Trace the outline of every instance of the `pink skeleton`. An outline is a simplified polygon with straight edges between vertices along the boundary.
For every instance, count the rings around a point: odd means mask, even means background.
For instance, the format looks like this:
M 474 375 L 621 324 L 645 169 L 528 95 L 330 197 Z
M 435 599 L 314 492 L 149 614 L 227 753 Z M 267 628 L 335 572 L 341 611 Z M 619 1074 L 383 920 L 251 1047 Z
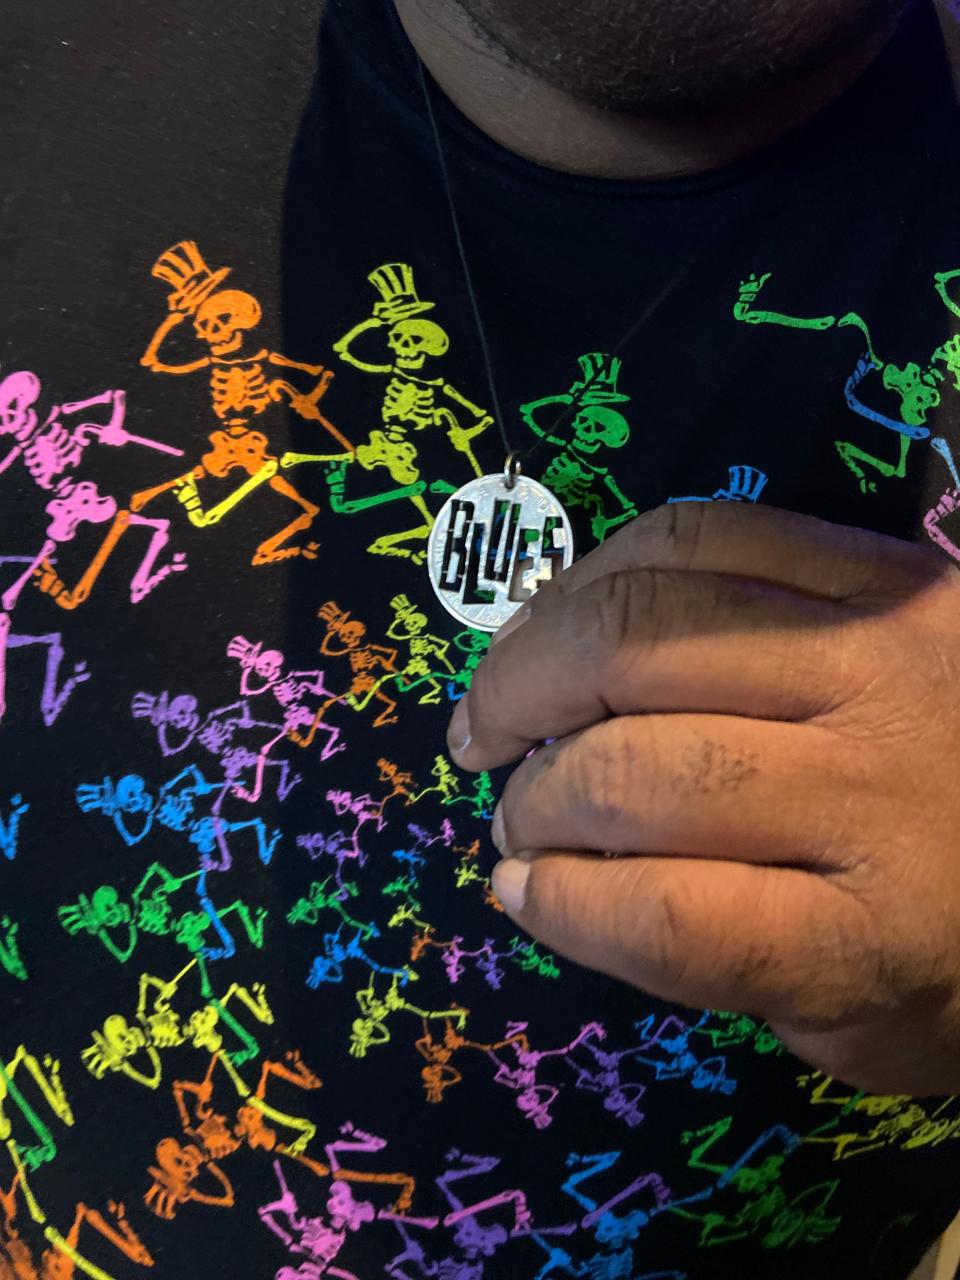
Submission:
M 261 790 L 267 766 L 275 771 L 277 799 L 284 801 L 301 779 L 301 775 L 293 771 L 288 760 L 264 760 L 262 753 L 269 750 L 282 734 L 283 725 L 276 720 L 258 720 L 252 713 L 246 698 L 212 709 L 201 719 L 197 698 L 191 694 L 170 695 L 166 690 L 158 694 L 140 691 L 133 695 L 131 706 L 133 718 L 148 720 L 156 732 L 158 745 L 165 758 L 180 754 L 195 743 L 217 759 L 224 771 L 233 795 L 252 795 L 251 788 L 245 788 L 242 777 L 249 768 L 254 770 L 254 791 L 259 778 Z M 267 736 L 271 740 L 263 747 Z
M 926 532 L 933 542 L 955 561 L 960 562 L 960 549 L 941 526 L 943 521 L 960 510 L 960 476 L 949 445 L 943 437 L 936 437 L 931 440 L 932 447 L 944 458 L 952 478 L 952 486 L 948 487 L 934 506 L 927 511 L 923 521 Z
M 610 1051 L 600 1048 L 607 1034 L 601 1024 L 595 1024 L 590 1035 L 581 1038 L 580 1047 L 592 1055 L 593 1063 L 586 1068 L 569 1055 L 564 1058 L 577 1075 L 575 1087 L 603 1096 L 604 1109 L 623 1119 L 630 1128 L 638 1126 L 645 1117 L 638 1104 L 647 1090 L 641 1082 L 627 1082 L 622 1079 L 622 1063 L 648 1048 L 648 1042 L 622 1050 Z
M 57 687 L 64 654 L 61 634 L 14 636 L 11 617 L 25 586 L 32 579 L 63 608 L 74 608 L 86 599 L 113 547 L 129 526 L 138 525 L 153 529 L 150 544 L 130 582 L 131 600 L 136 604 L 172 572 L 187 568 L 183 555 L 175 555 L 169 563 L 157 569 L 156 561 L 169 539 L 169 521 L 139 517 L 120 510 L 115 497 L 101 494 L 96 483 L 75 476 L 91 443 L 118 448 L 132 443 L 177 456 L 183 452 L 160 442 L 131 434 L 124 428 L 126 405 L 123 390 L 109 390 L 85 400 L 54 405 L 42 422 L 35 408 L 42 387 L 38 376 L 28 370 L 12 372 L 0 381 L 0 438 L 6 437 L 10 446 L 0 460 L 0 476 L 18 466 L 41 492 L 50 496 L 43 509 L 49 520 L 41 546 L 32 556 L 4 557 L 0 563 L 17 563 L 23 566 L 13 583 L 0 594 L 0 719 L 5 709 L 6 656 L 9 649 L 37 643 L 47 647 L 47 664 L 40 706 L 46 724 L 53 724 L 76 685 L 89 677 L 84 664 L 75 665 L 72 675 Z M 82 524 L 100 525 L 112 522 L 103 544 L 74 590 L 67 590 L 53 567 L 58 548 L 73 540 Z M 110 411 L 106 422 L 88 422 L 83 415 L 96 408 Z
M 324 1276 L 347 1280 L 360 1280 L 354 1273 L 333 1265 L 351 1233 L 356 1233 L 379 1217 L 393 1218 L 409 1209 L 415 1182 L 409 1175 L 397 1173 L 386 1174 L 366 1173 L 341 1167 L 340 1156 L 349 1152 L 378 1153 L 388 1145 L 384 1139 L 355 1128 L 349 1122 L 340 1127 L 341 1136 L 324 1146 L 333 1180 L 327 1194 L 326 1217 L 305 1215 L 301 1211 L 296 1197 L 287 1184 L 280 1161 L 273 1162 L 280 1191 L 278 1198 L 257 1210 L 262 1222 L 282 1240 L 292 1254 L 306 1258 L 297 1268 L 283 1267 L 276 1274 L 276 1280 L 319 1280 Z M 349 1182 L 401 1186 L 401 1195 L 390 1209 L 378 1211 L 370 1200 L 355 1198 Z M 437 1226 L 438 1218 L 409 1220 L 427 1228 Z
M 316 707 L 311 700 L 315 699 L 327 704 L 338 700 L 324 685 L 324 673 L 320 671 L 285 671 L 285 657 L 279 650 L 264 649 L 262 645 L 237 635 L 227 645 L 227 656 L 238 661 L 241 669 L 240 692 L 244 698 L 270 697 L 282 711 L 283 720 L 278 732 L 260 750 L 253 789 L 238 788 L 235 793 L 241 800 L 258 801 L 262 791 L 264 771 L 271 751 L 286 738 L 294 738 L 303 727 L 315 725 Z M 321 720 L 315 726 L 328 736 L 320 757 L 324 761 L 347 747 L 339 741 L 340 729 Z
M 537 1078 L 540 1066 L 547 1059 L 557 1057 L 564 1058 L 592 1035 L 604 1035 L 604 1030 L 598 1022 L 583 1025 L 579 1034 L 566 1045 L 553 1050 L 535 1050 L 530 1047 L 526 1033 L 528 1024 L 524 1022 L 510 1022 L 507 1026 L 507 1045 L 513 1049 L 517 1059 L 517 1067 L 511 1067 L 500 1059 L 494 1051 L 488 1050 L 488 1056 L 497 1064 L 494 1081 L 516 1091 L 518 1109 L 539 1129 L 547 1128 L 552 1122 L 551 1107 L 561 1091 L 555 1086 L 538 1082 Z
M 355 861 L 358 867 L 364 867 L 367 857 L 360 844 L 360 832 L 367 823 L 374 822 L 378 832 L 383 830 L 386 822 L 382 814 L 382 807 L 368 792 L 356 797 L 347 790 L 331 790 L 326 793 L 326 798 L 339 818 L 350 815 L 355 820 L 352 832 L 337 831 L 329 835 L 321 833 L 311 833 L 299 836 L 296 843 L 298 847 L 304 849 L 313 861 L 324 855 L 334 857 L 337 867 L 336 876 L 337 884 L 342 886 L 343 865 L 348 861 Z
M 332 1210 L 329 1222 L 318 1216 L 310 1217 L 301 1213 L 297 1198 L 287 1185 L 280 1162 L 274 1160 L 274 1169 L 281 1192 L 276 1200 L 260 1207 L 258 1213 L 262 1222 L 284 1243 L 291 1253 L 304 1256 L 307 1260 L 296 1268 L 287 1265 L 276 1272 L 276 1280 L 317 1280 L 324 1276 L 335 1277 L 339 1280 L 360 1280 L 354 1273 L 333 1265 L 347 1238 L 348 1221 Z M 351 1220 L 350 1229 L 356 1230 L 359 1225 L 353 1226 Z

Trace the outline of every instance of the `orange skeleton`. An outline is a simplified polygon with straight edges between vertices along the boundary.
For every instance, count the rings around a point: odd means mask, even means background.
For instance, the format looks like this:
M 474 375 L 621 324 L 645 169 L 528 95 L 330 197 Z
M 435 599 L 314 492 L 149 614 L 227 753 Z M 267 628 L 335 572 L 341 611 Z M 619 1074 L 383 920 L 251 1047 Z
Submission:
M 308 530 L 321 510 L 278 473 L 282 461 L 271 452 L 267 435 L 250 427 L 250 420 L 261 416 L 270 405 L 284 400 L 301 418 L 320 423 L 337 444 L 337 451 L 321 457 L 325 462 L 351 460 L 354 447 L 321 412 L 318 405 L 328 389 L 334 374 L 322 366 L 297 361 L 263 348 L 245 353 L 246 332 L 259 324 L 262 314 L 257 298 L 243 291 L 218 289 L 229 269 L 211 272 L 193 242 L 185 241 L 171 247 L 155 263 L 152 274 L 171 285 L 170 310 L 151 340 L 140 362 L 153 372 L 180 376 L 208 370 L 212 409 L 224 427 L 207 437 L 212 447 L 190 471 L 133 495 L 130 509 L 138 513 L 162 494 L 172 491 L 195 527 L 212 527 L 262 484 L 296 504 L 302 513 L 258 546 L 251 562 L 257 566 L 300 555 L 313 559 L 319 547 L 315 541 L 291 547 L 290 539 Z M 170 363 L 159 355 L 165 340 L 191 316 L 196 337 L 209 348 L 209 353 L 181 363 Z M 197 484 L 206 477 L 226 478 L 235 469 L 247 474 L 237 488 L 213 506 L 205 509 Z M 288 379 L 269 376 L 271 367 L 308 374 L 317 381 L 309 393 L 301 393 Z
M 153 1266 L 154 1260 L 130 1225 L 123 1205 L 110 1201 L 107 1210 L 116 1219 L 113 1225 L 100 1213 L 81 1202 L 77 1204 L 73 1222 L 65 1236 L 47 1224 L 46 1217 L 30 1191 L 22 1164 L 17 1161 L 15 1147 L 11 1149 L 18 1167 L 9 1191 L 0 1195 L 0 1277 L 4 1280 L 71 1280 L 78 1269 L 98 1280 L 112 1280 L 109 1274 L 80 1254 L 77 1248 L 82 1227 L 87 1223 L 130 1260 L 143 1266 Z M 18 1191 L 22 1194 L 32 1220 L 45 1228 L 44 1233 L 51 1246 L 43 1251 L 38 1268 L 34 1263 L 33 1254 L 16 1225 Z

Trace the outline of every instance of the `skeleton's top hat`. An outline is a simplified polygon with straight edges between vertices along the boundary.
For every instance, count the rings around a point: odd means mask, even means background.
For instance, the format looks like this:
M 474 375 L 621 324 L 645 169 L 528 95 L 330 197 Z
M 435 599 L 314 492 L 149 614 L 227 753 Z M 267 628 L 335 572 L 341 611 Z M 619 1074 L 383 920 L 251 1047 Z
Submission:
M 195 310 L 219 287 L 231 272 L 231 268 L 223 268 L 212 272 L 202 257 L 194 241 L 181 241 L 167 249 L 154 263 L 151 273 L 154 277 L 167 282 L 171 287 L 174 297 L 189 297 L 191 309 Z
M 399 617 L 403 617 L 412 612 L 416 611 L 408 597 L 403 593 L 392 598 L 390 602 L 391 606 L 396 612 Z
M 585 406 L 627 402 L 631 397 L 618 391 L 618 381 L 622 363 L 621 359 L 601 353 L 591 353 L 578 357 L 583 377 L 570 388 L 571 395 L 580 404 Z
M 394 263 L 381 266 L 369 274 L 368 279 L 381 295 L 382 301 L 375 306 L 375 313 L 406 318 L 435 309 L 435 303 L 421 300 L 415 286 L 412 269 L 408 264 Z

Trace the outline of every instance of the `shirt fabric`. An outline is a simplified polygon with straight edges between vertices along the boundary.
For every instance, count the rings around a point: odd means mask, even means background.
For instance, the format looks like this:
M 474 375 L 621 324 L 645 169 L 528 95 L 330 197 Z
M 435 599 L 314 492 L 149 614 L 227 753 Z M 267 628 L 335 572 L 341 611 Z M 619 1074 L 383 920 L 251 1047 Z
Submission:
M 957 1211 L 960 1101 L 867 1096 L 800 1064 L 755 1018 L 676 1008 L 549 954 L 508 921 L 490 890 L 489 820 L 505 776 L 467 777 L 447 757 L 443 730 L 488 641 L 454 622 L 433 594 L 423 561 L 430 522 L 452 490 L 505 462 L 414 55 L 387 0 L 330 0 L 322 22 L 314 6 L 190 3 L 63 10 L 44 1 L 17 17 L 6 54 L 15 122 L 5 139 L 4 302 L 0 341 L 0 1093 L 0 1276 L 431 1277 L 453 1280 L 904 1277 Z M 504 151 L 432 91 L 509 443 L 566 503 L 581 555 L 642 511 L 674 498 L 765 503 L 935 544 L 959 560 L 960 380 L 957 107 L 934 11 L 917 0 L 884 53 L 843 97 L 774 145 L 718 172 L 662 183 L 600 180 L 553 173 Z M 643 309 L 673 280 L 672 291 L 625 343 Z

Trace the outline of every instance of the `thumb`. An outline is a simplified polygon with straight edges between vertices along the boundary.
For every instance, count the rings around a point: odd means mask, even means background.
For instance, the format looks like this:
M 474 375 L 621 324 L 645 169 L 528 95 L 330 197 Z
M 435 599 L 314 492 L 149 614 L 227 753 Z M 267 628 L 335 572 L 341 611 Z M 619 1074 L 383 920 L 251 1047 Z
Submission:
M 546 946 L 573 961 L 630 983 L 657 997 L 686 1006 L 720 1008 L 785 1020 L 813 1018 L 833 1021 L 870 988 L 859 908 L 851 897 L 816 874 L 788 867 L 668 857 L 625 857 L 616 859 L 553 853 L 502 860 L 493 872 L 493 888 L 509 916 Z

